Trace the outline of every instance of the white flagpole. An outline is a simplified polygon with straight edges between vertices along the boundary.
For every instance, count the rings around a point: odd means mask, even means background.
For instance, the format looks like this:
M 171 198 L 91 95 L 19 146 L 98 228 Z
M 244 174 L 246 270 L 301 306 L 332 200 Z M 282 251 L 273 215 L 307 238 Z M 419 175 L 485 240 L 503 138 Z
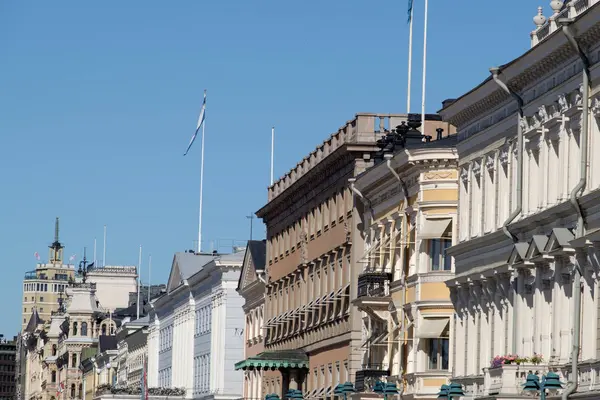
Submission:
M 103 247 L 103 255 L 102 266 L 105 267 L 106 263 L 106 244 L 107 232 L 107 228 L 105 224 L 104 226 L 104 230 Z
M 271 142 L 271 156 L 270 175 L 270 185 L 272 186 L 274 182 L 274 133 L 274 127 L 272 127 Z
M 152 261 L 151 254 L 149 255 L 148 268 L 149 272 L 148 285 L 148 304 L 150 304 L 151 294 L 151 267 Z
M 137 318 L 135 319 L 139 319 L 140 315 L 140 295 L 141 277 L 141 273 L 142 253 L 142 245 L 140 245 L 139 248 L 138 269 L 138 278 L 137 299 Z
M 423 53 L 423 64 L 422 69 L 423 67 L 422 82 L 422 103 L 421 107 L 422 121 L 423 127 L 420 129 L 425 133 L 424 127 L 425 123 L 425 115 L 426 93 L 426 75 L 427 53 L 427 41 L 428 19 L 428 0 L 425 0 L 424 32 Z
M 95 237 L 94 239 L 94 265 L 97 269 L 98 265 L 96 264 L 97 248 L 97 241 Z
M 204 159 L 205 137 L 205 131 L 206 117 L 202 123 L 201 153 L 201 160 L 200 183 L 200 188 L 199 211 L 199 216 L 198 239 L 198 243 L 197 250 L 199 254 L 201 251 L 202 229 L 202 217 L 203 195 L 203 186 L 204 164 Z M 206 89 L 204 92 L 206 98 Z M 205 106 L 205 112 L 206 110 L 206 104 Z
M 407 101 L 407 114 L 411 113 L 411 89 L 412 67 L 412 63 L 413 41 L 413 14 L 414 6 L 410 11 L 409 34 L 409 38 L 408 61 L 408 78 Z

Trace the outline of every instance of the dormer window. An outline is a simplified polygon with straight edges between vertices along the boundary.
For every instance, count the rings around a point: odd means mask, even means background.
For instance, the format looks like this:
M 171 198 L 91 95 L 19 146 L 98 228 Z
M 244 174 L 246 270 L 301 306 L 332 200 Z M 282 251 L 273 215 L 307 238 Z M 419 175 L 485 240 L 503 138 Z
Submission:
M 88 326 L 86 322 L 83 322 L 81 326 L 81 336 L 87 336 L 88 334 L 87 332 Z

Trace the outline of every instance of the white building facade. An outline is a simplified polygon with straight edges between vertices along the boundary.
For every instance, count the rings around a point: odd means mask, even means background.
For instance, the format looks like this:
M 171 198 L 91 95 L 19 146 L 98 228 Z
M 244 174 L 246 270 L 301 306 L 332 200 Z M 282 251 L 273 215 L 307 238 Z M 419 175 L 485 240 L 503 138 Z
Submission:
M 242 397 L 243 373 L 234 369 L 234 364 L 244 356 L 244 328 L 243 299 L 236 291 L 244 256 L 244 250 L 230 255 L 212 255 L 188 253 L 176 253 L 165 294 L 151 302 L 153 308 L 149 316 L 148 345 L 148 387 L 186 388 L 186 398 L 219 399 L 236 399 Z
M 598 127 L 600 110 L 600 3 L 596 0 L 578 0 L 567 3 L 552 1 L 554 15 L 547 19 L 540 15 L 534 20 L 539 27 L 532 34 L 532 49 L 499 69 L 494 76 L 458 99 L 445 102 L 441 115 L 458 128 L 459 137 L 459 243 L 449 250 L 455 261 L 456 277 L 448 281 L 454 306 L 453 380 L 465 384 L 465 393 L 476 398 L 520 398 L 527 374 L 558 373 L 565 385 L 578 382 L 577 397 L 598 398 L 600 387 L 600 345 L 598 341 L 600 249 L 600 131 Z M 582 58 L 561 28 L 560 16 L 574 18 L 569 29 L 586 57 Z M 571 371 L 573 361 L 572 348 L 579 343 L 577 378 Z M 591 73 L 589 92 L 582 86 L 586 69 Z M 581 277 L 581 300 L 578 295 L 579 273 Z

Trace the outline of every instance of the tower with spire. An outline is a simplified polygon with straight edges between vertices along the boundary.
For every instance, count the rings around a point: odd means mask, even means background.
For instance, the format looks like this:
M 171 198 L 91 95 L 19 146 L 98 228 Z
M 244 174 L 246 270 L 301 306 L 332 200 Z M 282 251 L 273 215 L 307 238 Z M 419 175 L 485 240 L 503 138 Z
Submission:
M 59 217 L 56 217 L 55 224 L 55 238 L 53 243 L 49 247 L 49 263 L 51 264 L 58 265 L 62 264 L 63 260 L 64 252 L 64 246 L 60 243 L 59 238 Z

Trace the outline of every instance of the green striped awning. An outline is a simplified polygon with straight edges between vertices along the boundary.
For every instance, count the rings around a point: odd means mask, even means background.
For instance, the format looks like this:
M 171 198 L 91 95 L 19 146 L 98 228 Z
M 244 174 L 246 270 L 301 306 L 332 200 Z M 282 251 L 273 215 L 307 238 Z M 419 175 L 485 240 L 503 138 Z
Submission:
M 284 350 L 282 351 L 271 351 L 263 352 L 255 356 L 249 357 L 246 359 L 235 364 L 235 370 L 258 369 L 268 369 L 291 368 L 308 368 L 308 356 L 302 350 Z

